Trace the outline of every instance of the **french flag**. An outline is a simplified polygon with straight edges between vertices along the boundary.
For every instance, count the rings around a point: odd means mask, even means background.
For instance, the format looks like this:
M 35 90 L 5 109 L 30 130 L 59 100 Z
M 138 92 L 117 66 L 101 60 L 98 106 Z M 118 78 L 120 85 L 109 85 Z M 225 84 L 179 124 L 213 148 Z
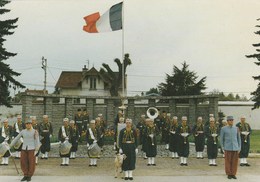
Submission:
M 83 26 L 83 30 L 89 33 L 94 33 L 107 32 L 114 31 L 122 29 L 123 25 L 122 24 L 122 12 L 123 2 L 121 2 L 119 3 L 114 5 L 106 12 L 105 12 L 101 17 L 99 12 L 94 13 L 83 18 L 85 19 L 86 24 L 87 25 Z

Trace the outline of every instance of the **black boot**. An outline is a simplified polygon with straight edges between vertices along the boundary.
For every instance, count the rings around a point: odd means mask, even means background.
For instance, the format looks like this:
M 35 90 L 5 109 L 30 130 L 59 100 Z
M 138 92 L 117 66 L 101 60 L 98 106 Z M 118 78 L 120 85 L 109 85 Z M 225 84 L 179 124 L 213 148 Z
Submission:
M 27 181 L 27 176 L 25 176 L 20 180 L 23 181 Z
M 27 177 L 27 181 L 31 181 L 31 177 Z

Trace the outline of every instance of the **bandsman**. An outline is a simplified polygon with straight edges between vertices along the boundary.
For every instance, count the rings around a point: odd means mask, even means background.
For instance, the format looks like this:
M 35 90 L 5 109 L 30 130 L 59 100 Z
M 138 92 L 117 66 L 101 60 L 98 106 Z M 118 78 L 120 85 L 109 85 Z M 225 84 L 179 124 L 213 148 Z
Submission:
M 183 166 L 188 166 L 187 159 L 189 155 L 189 142 L 188 137 L 190 136 L 191 132 L 191 130 L 187 123 L 187 117 L 185 116 L 182 117 L 182 122 L 179 126 L 177 132 L 179 136 L 178 149 L 178 154 L 180 157 L 180 165 Z
M 100 134 L 98 130 L 96 129 L 95 120 L 91 120 L 90 122 L 90 126 L 87 131 L 86 136 L 87 145 L 88 149 L 88 153 L 90 160 L 90 162 L 89 167 L 93 167 L 91 166 L 97 167 L 97 160 L 100 156 L 100 151 L 101 151 L 100 147 L 98 146 L 98 142 L 100 138 Z M 99 152 L 95 152 L 97 151 L 99 151 Z M 93 150 L 94 152 L 92 152 Z
M 104 129 L 107 128 L 107 122 L 104 118 L 103 114 L 101 113 L 99 113 L 98 116 L 100 119 L 100 123 L 101 125 Z
M 14 139 L 24 128 L 25 130 L 25 125 L 22 121 L 22 117 L 21 115 L 17 115 L 17 121 L 14 123 L 13 128 L 13 134 L 12 139 Z M 20 139 L 14 147 L 15 153 L 15 157 L 16 159 L 20 159 L 21 155 L 21 151 L 23 142 L 23 138 L 21 137 Z
M 249 155 L 250 145 L 250 135 L 252 132 L 252 130 L 249 124 L 249 123 L 246 122 L 246 118 L 244 115 L 240 117 L 240 122 L 235 125 L 240 129 L 241 143 L 241 150 L 239 154 L 240 162 L 240 166 L 250 166 L 250 165 L 247 161 L 248 153 Z
M 3 120 L 3 124 L 1 128 L 0 129 L 0 143 L 7 145 L 11 143 L 10 142 L 12 137 L 12 125 L 11 127 L 8 123 L 8 119 L 6 118 L 4 119 Z M 2 156 L 2 160 L 1 165 L 8 165 L 9 163 L 9 158 L 11 154 L 10 154 L 9 150 Z
M 48 115 L 43 115 L 43 120 L 40 124 L 40 136 L 42 137 L 41 142 L 42 146 L 41 144 L 41 151 L 42 155 L 41 159 L 48 159 L 48 153 L 49 153 L 51 149 L 50 140 L 52 138 L 53 132 L 53 128 L 51 122 L 50 123 Z
M 82 119 L 83 117 L 83 124 L 82 122 L 83 126 L 83 131 L 86 132 L 89 124 L 89 115 L 85 107 L 83 110 Z
M 100 145 L 101 150 L 103 150 L 104 142 L 104 138 L 105 130 L 104 125 L 101 124 L 101 119 L 102 118 L 98 117 L 95 119 L 96 129 L 97 129 L 99 134 L 100 134 L 100 138 L 98 142 L 99 147 Z
M 169 151 L 170 149 L 172 159 L 176 158 L 177 160 L 179 157 L 177 152 L 178 150 L 178 141 L 179 137 L 177 133 L 178 127 L 178 120 L 177 116 L 174 116 L 171 121 L 170 123 L 169 132 Z
M 148 123 L 144 133 L 146 149 L 146 156 L 148 157 L 148 161 L 147 165 L 150 166 L 156 166 L 155 162 L 155 158 L 157 154 L 157 143 L 156 136 L 158 135 L 159 131 L 156 125 L 152 119 L 148 118 L 146 119 L 147 123 Z
M 81 137 L 83 129 L 83 115 L 81 110 L 80 107 L 77 111 L 77 112 L 74 117 L 75 124 L 76 124 L 79 131 L 79 133 L 80 137 Z
M 136 155 L 138 152 L 137 134 L 135 129 L 133 129 L 132 124 L 132 120 L 130 119 L 126 119 L 126 127 L 120 131 L 119 140 L 119 152 L 126 155 L 126 158 L 123 160 L 122 169 L 124 171 L 125 175 L 125 180 L 133 180 L 133 170 L 135 169 L 136 159 Z
M 26 124 L 26 129 L 23 129 L 14 139 L 11 143 L 10 146 L 10 148 L 14 146 L 21 137 L 23 137 L 24 141 L 22 146 L 20 162 L 21 168 L 23 172 L 24 176 L 21 180 L 22 181 L 31 181 L 31 179 L 35 171 L 35 165 L 36 167 L 35 158 L 35 153 L 39 150 L 40 144 L 38 131 L 32 128 L 32 123 L 31 119 L 30 119 L 26 121 L 25 126 Z
M 209 126 L 206 126 L 205 129 L 205 133 L 207 140 L 207 154 L 209 162 L 209 166 L 217 166 L 216 161 L 216 160 L 218 153 L 218 139 L 219 131 L 220 131 L 218 127 L 215 122 L 215 120 L 212 116 L 212 118 L 210 118 L 210 122 Z
M 192 130 L 195 141 L 195 147 L 197 159 L 204 159 L 203 154 L 205 143 L 204 126 L 203 122 L 202 117 L 198 117 L 197 120 L 196 124 L 193 126 Z
M 126 124 L 125 123 L 125 119 L 122 117 L 120 117 L 116 127 L 115 128 L 114 143 L 114 151 L 115 149 L 118 153 L 119 149 L 119 140 L 118 140 L 120 132 L 121 129 L 125 128 Z
M 63 121 L 63 126 L 60 127 L 58 134 L 58 139 L 60 143 L 64 143 L 66 140 L 67 142 L 71 141 L 70 136 L 71 132 L 69 124 L 69 120 L 68 118 L 64 118 Z M 62 164 L 61 162 L 60 166 L 69 166 L 69 162 L 70 152 L 69 150 L 68 153 L 61 153 L 61 150 L 60 152 L 60 156 L 62 159 Z
M 233 126 L 233 120 L 234 120 L 233 116 L 227 116 L 227 126 L 222 127 L 220 133 L 220 142 L 221 146 L 225 152 L 225 171 L 228 179 L 237 179 L 236 175 L 237 171 L 238 161 L 239 156 L 239 152 L 241 149 L 241 139 L 239 129 L 235 126 Z
M 75 159 L 76 157 L 76 153 L 78 149 L 78 145 L 79 133 L 77 126 L 76 127 L 75 122 L 76 121 L 72 120 L 70 122 L 70 128 L 71 144 L 72 144 L 71 151 L 70 159 Z
M 144 130 L 146 126 L 145 121 L 145 114 L 142 114 L 140 119 L 139 122 L 138 122 L 136 127 L 139 134 L 139 140 L 138 144 L 142 145 L 141 152 L 142 150 L 144 159 L 147 159 L 146 154 L 146 152 L 144 144 L 146 142 L 143 142 L 144 138 Z

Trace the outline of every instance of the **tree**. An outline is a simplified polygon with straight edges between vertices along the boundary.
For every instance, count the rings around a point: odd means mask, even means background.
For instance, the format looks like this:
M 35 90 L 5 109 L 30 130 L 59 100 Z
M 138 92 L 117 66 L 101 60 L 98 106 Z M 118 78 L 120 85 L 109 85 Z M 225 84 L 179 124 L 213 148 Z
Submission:
M 119 96 L 119 89 L 121 85 L 122 87 L 122 73 L 124 70 L 124 74 L 125 76 L 127 66 L 130 65 L 131 65 L 131 59 L 129 58 L 129 54 L 125 54 L 123 62 L 124 62 L 124 64 L 123 65 L 117 57 L 114 61 L 115 62 L 116 62 L 118 66 L 118 70 L 120 71 L 116 72 L 112 71 L 109 65 L 104 63 L 102 64 L 103 66 L 106 70 L 105 71 L 102 67 L 100 70 L 100 73 L 105 80 L 107 80 L 110 87 L 110 92 L 111 96 Z M 124 65 L 124 67 L 122 66 Z M 123 68 L 125 69 L 122 69 Z
M 253 76 L 253 79 L 258 81 L 259 82 L 256 90 L 252 92 L 251 91 L 251 95 L 253 95 L 253 99 L 252 99 L 255 103 L 254 102 L 254 107 L 251 109 L 254 109 L 259 108 L 260 104 L 260 81 L 259 83 L 260 79 L 260 75 L 256 76 Z M 260 51 L 259 46 L 260 48 L 260 43 L 256 44 L 252 44 L 254 48 L 255 47 L 256 47 L 256 51 L 257 53 L 249 55 L 246 55 L 247 58 L 254 58 L 258 60 L 255 62 L 254 63 L 258 66 L 260 66 L 260 53 L 259 53 Z M 258 31 L 256 31 L 255 34 L 260 35 L 260 30 Z M 256 25 L 257 28 L 260 28 L 260 25 Z M 258 22 L 260 19 L 257 19 Z
M 188 69 L 189 65 L 185 62 L 181 65 L 184 66 L 180 69 L 176 66 L 173 67 L 173 72 L 172 76 L 168 74 L 166 74 L 166 80 L 165 78 L 166 83 L 160 83 L 158 87 L 161 94 L 161 95 L 166 96 L 173 96 L 192 95 L 202 95 L 203 93 L 202 91 L 206 89 L 205 84 L 206 77 L 204 77 L 197 82 L 196 81 L 198 77 L 194 71 L 189 71 Z
M 25 86 L 20 83 L 13 78 L 13 77 L 18 76 L 21 74 L 14 71 L 10 68 L 8 64 L 4 63 L 4 61 L 16 55 L 16 53 L 12 53 L 7 51 L 3 46 L 3 43 L 7 40 L 3 38 L 5 37 L 4 36 L 12 35 L 14 32 L 10 30 L 17 28 L 15 27 L 18 27 L 14 24 L 18 21 L 18 18 L 14 18 L 16 19 L 0 20 L 0 105 L 4 105 L 8 107 L 11 107 L 10 103 L 11 99 L 9 89 L 11 88 L 15 89 L 20 87 L 21 88 L 25 88 Z M 2 8 L 4 6 L 9 3 L 10 3 L 10 1 L 2 0 L 0 0 L 0 15 L 3 16 L 3 14 L 10 12 L 10 10 Z
M 153 94 L 159 94 L 158 88 L 150 88 L 150 90 L 146 92 L 146 95 Z

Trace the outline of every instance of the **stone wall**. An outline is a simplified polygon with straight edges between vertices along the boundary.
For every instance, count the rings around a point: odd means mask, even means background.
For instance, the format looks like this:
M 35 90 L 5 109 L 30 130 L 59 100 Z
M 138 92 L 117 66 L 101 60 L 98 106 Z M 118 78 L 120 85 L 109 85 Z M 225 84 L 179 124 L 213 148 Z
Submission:
M 22 114 L 24 122 L 28 116 L 33 115 L 37 116 L 39 123 L 42 119 L 42 116 L 45 114 L 49 115 L 49 120 L 53 123 L 55 134 L 57 133 L 59 128 L 62 124 L 62 119 L 65 117 L 74 118 L 74 114 L 76 113 L 78 108 L 86 108 L 90 116 L 90 119 L 94 119 L 100 113 L 102 113 L 104 117 L 108 122 L 109 125 L 113 125 L 114 119 L 119 109 L 113 104 L 120 99 L 119 98 L 113 97 L 93 97 L 73 96 L 47 95 L 27 95 L 22 96 Z M 146 114 L 146 112 L 149 107 L 155 107 L 159 110 L 169 112 L 172 116 L 176 115 L 179 119 L 183 116 L 187 116 L 189 124 L 193 124 L 198 116 L 202 116 L 205 122 L 209 119 L 209 114 L 211 113 L 217 116 L 218 110 L 218 96 L 188 96 L 184 97 L 127 97 L 124 102 L 126 107 L 125 113 L 126 117 L 132 118 L 136 125 L 139 119 L 141 114 Z M 44 98 L 42 103 L 33 103 L 34 97 L 42 97 Z M 74 103 L 74 99 L 84 101 L 83 103 Z M 95 102 L 98 100 L 103 100 L 103 102 Z M 62 100 L 65 102 L 60 102 L 57 100 Z

